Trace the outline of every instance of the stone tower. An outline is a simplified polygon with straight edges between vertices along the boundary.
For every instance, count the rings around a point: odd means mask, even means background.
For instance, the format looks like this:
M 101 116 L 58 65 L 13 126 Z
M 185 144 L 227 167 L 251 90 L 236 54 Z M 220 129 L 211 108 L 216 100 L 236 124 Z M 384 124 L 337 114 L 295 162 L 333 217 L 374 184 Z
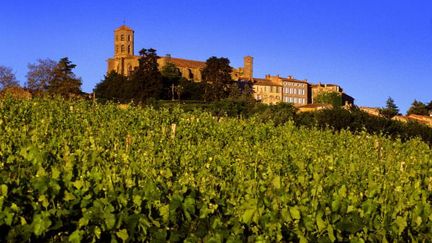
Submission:
M 108 72 L 113 71 L 126 76 L 129 76 L 135 67 L 138 66 L 138 62 L 137 57 L 134 56 L 134 31 L 130 28 L 124 25 L 114 30 L 114 57 L 108 60 Z
M 253 57 L 251 56 L 245 56 L 244 59 L 244 65 L 243 78 L 250 81 L 253 79 Z
M 114 57 L 117 58 L 127 57 L 134 56 L 134 31 L 128 27 L 124 25 L 122 25 L 114 31 L 114 39 L 115 37 L 114 44 Z

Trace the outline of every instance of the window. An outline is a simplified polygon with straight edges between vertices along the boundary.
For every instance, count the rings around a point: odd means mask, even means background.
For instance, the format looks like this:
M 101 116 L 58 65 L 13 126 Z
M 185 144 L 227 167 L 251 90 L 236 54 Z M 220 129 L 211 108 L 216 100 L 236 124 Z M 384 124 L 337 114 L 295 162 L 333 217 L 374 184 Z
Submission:
M 121 45 L 121 53 L 124 53 L 125 52 L 125 48 L 124 45 Z
M 132 40 L 131 39 L 130 35 L 128 35 L 128 41 Z
M 189 75 L 188 75 L 190 80 L 194 80 L 194 75 L 191 69 L 188 69 L 188 71 Z
M 128 54 L 132 53 L 131 52 L 131 49 L 129 44 L 128 46 Z
M 124 41 L 124 35 L 122 33 L 121 37 L 121 41 Z
M 119 47 L 120 46 L 116 45 L 115 52 L 118 53 L 119 51 Z

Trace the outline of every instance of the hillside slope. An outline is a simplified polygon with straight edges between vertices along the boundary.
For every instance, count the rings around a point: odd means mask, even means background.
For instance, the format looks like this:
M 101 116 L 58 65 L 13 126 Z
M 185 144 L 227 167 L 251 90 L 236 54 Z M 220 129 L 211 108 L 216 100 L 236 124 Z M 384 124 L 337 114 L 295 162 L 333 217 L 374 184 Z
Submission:
M 114 104 L 99 105 L 83 102 L 35 100 L 25 101 L 3 100 L 0 105 L 0 240 L 21 241 L 28 240 L 113 241 L 224 241 L 328 241 L 363 240 L 370 241 L 417 240 L 432 241 L 432 208 L 432 152 L 426 144 L 418 140 L 411 140 L 405 143 L 363 133 L 356 134 L 299 128 L 290 123 L 277 127 L 271 122 L 263 123 L 253 119 L 215 118 L 207 113 L 195 112 L 186 113 L 179 109 L 121 108 Z

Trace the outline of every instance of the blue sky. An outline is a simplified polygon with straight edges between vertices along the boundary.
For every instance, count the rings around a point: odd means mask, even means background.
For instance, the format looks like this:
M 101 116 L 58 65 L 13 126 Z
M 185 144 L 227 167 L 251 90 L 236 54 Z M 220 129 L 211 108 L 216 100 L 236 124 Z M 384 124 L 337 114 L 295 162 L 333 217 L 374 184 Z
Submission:
M 28 64 L 40 58 L 50 58 L 56 60 L 66 56 L 77 65 L 75 73 L 83 79 L 83 90 L 90 92 L 106 73 L 106 59 L 113 55 L 113 30 L 124 22 L 135 30 L 135 49 L 154 47 L 160 55 L 170 54 L 176 57 L 204 60 L 211 56 L 228 57 L 234 67 L 242 66 L 243 56 L 254 55 L 254 77 L 261 77 L 268 74 L 285 76 L 292 75 L 299 79 L 306 79 L 312 83 L 335 83 L 341 85 L 347 93 L 356 98 L 356 104 L 363 106 L 383 106 L 390 95 L 404 113 L 415 98 L 428 103 L 432 98 L 432 1 L 378 0 L 349 1 L 335 0 L 322 1 L 316 0 L 253 0 L 249 1 L 201 0 L 168 1 L 160 0 L 140 0 L 120 1 L 106 0 L 44 1 L 5 0 L 0 5 L 0 65 L 12 67 L 20 81 L 24 84 Z

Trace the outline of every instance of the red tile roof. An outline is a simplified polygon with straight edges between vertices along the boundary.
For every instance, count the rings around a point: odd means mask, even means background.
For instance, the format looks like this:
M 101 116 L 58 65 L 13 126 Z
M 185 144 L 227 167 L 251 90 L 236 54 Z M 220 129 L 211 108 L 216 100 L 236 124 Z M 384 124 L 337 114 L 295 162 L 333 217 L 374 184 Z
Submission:
M 114 31 L 122 30 L 133 31 L 131 28 L 125 25 L 123 25 L 121 26 Z
M 268 79 L 256 78 L 253 79 L 254 84 L 253 82 L 254 85 L 269 86 L 282 86 L 282 84 L 281 83 L 277 83 L 272 81 Z
M 283 82 L 292 82 L 303 83 L 307 83 L 307 81 L 305 80 L 300 80 L 292 78 L 281 78 Z
M 201 68 L 199 69 L 205 68 L 206 64 L 206 62 L 191 60 L 184 59 L 178 58 L 174 58 L 172 57 L 166 61 L 174 64 L 178 67 L 195 68 Z

